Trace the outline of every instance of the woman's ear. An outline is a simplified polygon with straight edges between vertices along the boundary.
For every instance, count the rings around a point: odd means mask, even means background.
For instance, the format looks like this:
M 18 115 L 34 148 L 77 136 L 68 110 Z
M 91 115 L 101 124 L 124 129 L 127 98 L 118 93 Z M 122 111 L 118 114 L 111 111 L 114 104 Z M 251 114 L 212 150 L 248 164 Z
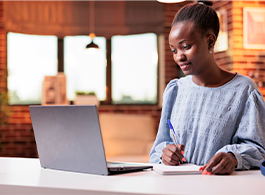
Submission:
M 214 46 L 216 42 L 216 36 L 214 34 L 210 33 L 207 38 L 208 43 L 208 47 L 209 51 L 213 51 Z

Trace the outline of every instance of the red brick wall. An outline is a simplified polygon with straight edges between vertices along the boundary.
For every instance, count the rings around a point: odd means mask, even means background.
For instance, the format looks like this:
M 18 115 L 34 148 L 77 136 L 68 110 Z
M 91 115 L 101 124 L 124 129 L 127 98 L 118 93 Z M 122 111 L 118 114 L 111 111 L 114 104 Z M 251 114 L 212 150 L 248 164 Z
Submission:
M 11 106 L 11 117 L 9 118 L 8 125 L 2 126 L 1 129 L 1 156 L 10 156 L 33 157 L 37 157 L 37 154 L 35 141 L 28 106 Z
M 11 115 L 8 121 L 8 125 L 0 126 L 0 156 L 10 156 L 31 157 L 36 157 L 37 155 L 36 146 L 30 117 L 29 112 L 28 106 L 10 106 Z M 1 76 L 0 83 L 0 92 L 7 92 L 7 83 L 5 77 L 6 72 L 7 68 L 7 59 L 6 34 L 4 26 L 5 25 L 4 21 L 4 2 L 0 0 L 0 78 Z
M 0 133 L 1 137 L 0 142 L 0 156 L 13 156 L 32 157 L 36 157 L 37 155 L 36 147 L 35 143 L 34 134 L 33 135 L 31 120 L 29 114 L 28 106 L 10 106 L 11 116 L 8 121 L 9 125 L 0 126 Z M 7 92 L 6 72 L 7 68 L 7 59 L 6 34 L 4 26 L 4 2 L 0 0 L 0 77 L 1 75 L 0 90 L 2 92 Z
M 0 78 L 3 78 L 5 74 L 6 66 L 6 34 L 4 30 L 4 26 L 3 9 L 3 3 L 4 2 L 0 1 Z M 0 79 L 0 89 L 1 91 L 5 91 L 6 89 L 6 82 L 2 79 Z
M 245 75 L 251 76 L 258 85 L 262 94 L 265 98 L 265 49 L 261 50 L 262 49 L 244 49 L 243 44 L 243 7 L 260 8 L 265 8 L 265 1 L 233 1 L 232 4 L 233 7 L 232 18 L 233 42 L 233 70 Z

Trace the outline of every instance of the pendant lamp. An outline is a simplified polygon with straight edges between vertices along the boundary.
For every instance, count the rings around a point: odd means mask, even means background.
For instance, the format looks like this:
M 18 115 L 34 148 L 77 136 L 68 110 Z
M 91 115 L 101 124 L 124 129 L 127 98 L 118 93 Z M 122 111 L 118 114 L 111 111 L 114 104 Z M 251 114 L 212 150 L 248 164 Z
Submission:
M 91 48 L 95 49 L 99 49 L 98 45 L 93 42 L 93 40 L 96 36 L 94 32 L 94 1 L 90 1 L 90 28 L 91 34 L 90 32 L 89 36 L 92 40 L 91 39 L 91 43 L 89 43 L 86 47 L 86 49 L 91 49 Z

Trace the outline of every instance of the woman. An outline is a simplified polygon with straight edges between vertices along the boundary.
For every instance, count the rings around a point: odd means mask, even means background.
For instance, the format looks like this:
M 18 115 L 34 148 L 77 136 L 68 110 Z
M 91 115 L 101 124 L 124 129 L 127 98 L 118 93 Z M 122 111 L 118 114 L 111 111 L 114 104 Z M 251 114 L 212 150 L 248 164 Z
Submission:
M 221 69 L 216 63 L 213 54 L 214 47 L 219 31 L 219 21 L 216 13 L 211 7 L 212 3 L 207 5 L 201 2 L 184 6 L 175 16 L 169 36 L 169 45 L 172 51 L 175 62 L 179 65 L 186 77 L 172 80 L 167 86 L 163 95 L 163 107 L 158 131 L 156 139 L 150 153 L 150 163 L 162 163 L 166 165 L 177 165 L 181 162 L 185 161 L 191 163 L 202 165 L 201 169 L 203 174 L 230 174 L 236 169 L 247 169 L 258 167 L 261 161 L 265 159 L 265 107 L 264 100 L 255 83 L 248 77 Z M 174 144 L 172 135 L 169 129 L 168 120 L 169 118 L 175 131 L 177 144 Z

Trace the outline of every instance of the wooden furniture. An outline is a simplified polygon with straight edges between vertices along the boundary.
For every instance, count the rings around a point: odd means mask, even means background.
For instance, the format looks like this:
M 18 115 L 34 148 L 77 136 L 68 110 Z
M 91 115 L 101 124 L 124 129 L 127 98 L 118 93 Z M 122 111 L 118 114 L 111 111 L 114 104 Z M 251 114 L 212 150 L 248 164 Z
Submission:
M 154 142 L 156 134 L 155 133 L 156 131 L 154 123 L 154 119 L 150 115 L 138 114 L 128 114 L 106 113 L 100 113 L 99 116 L 102 134 L 107 161 L 118 161 L 141 162 L 148 162 L 149 158 L 149 153 Z
M 207 175 L 181 175 L 163 176 L 151 170 L 110 176 L 105 176 L 59 171 L 40 168 L 39 159 L 19 158 L 0 158 L 0 194 L 73 194 L 77 195 L 81 194 L 106 195 L 148 195 L 152 194 L 157 195 L 180 194 L 184 195 L 187 194 L 191 195 L 196 194 L 212 195 L 219 194 L 247 195 L 251 194 L 256 195 L 264 195 L 264 191 L 265 177 L 261 174 L 260 170 L 248 171 L 239 171 L 227 176 Z

